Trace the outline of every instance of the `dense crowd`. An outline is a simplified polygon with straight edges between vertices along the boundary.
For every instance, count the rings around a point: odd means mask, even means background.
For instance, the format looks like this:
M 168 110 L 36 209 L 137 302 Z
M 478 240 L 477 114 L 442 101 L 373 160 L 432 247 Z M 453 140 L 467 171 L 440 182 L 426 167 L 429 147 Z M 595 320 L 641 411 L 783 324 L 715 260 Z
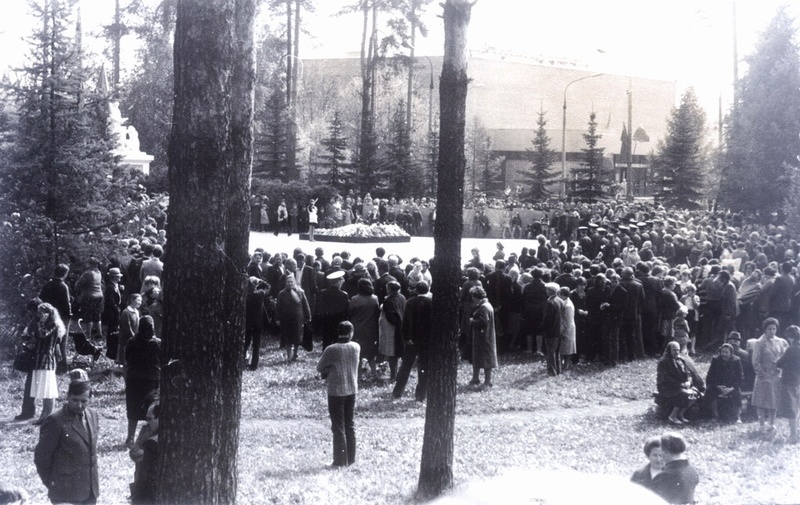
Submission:
M 790 419 L 790 440 L 796 443 L 800 362 L 800 288 L 797 281 L 800 245 L 780 226 L 726 213 L 669 211 L 653 205 L 559 203 L 547 208 L 534 241 L 512 253 L 499 241 L 490 261 L 476 248 L 463 268 L 459 321 L 460 356 L 473 364 L 469 388 L 490 390 L 499 352 L 530 354 L 533 362 L 543 358 L 548 375 L 559 375 L 582 363 L 599 362 L 610 368 L 621 362 L 658 357 L 656 400 L 672 425 L 692 422 L 699 407 L 718 419 L 738 422 L 742 395 L 750 397 L 765 436 L 775 436 L 775 415 Z M 417 366 L 416 400 L 425 400 L 432 321 L 432 258 L 402 258 L 378 246 L 373 258 L 352 257 L 345 249 L 329 256 L 318 246 L 311 255 L 298 248 L 290 253 L 255 250 L 244 270 L 249 279 L 246 303 L 245 364 L 250 371 L 258 368 L 263 335 L 278 335 L 288 363 L 298 359 L 299 349 L 323 348 L 319 371 L 327 379 L 334 438 L 334 463 L 345 465 L 354 461 L 353 408 L 359 381 L 389 379 L 394 397 L 403 396 L 412 369 Z M 152 222 L 137 237 L 127 241 L 129 257 L 113 257 L 105 264 L 95 261 L 68 287 L 69 266 L 56 265 L 52 278 L 29 305 L 32 361 L 27 370 L 23 409 L 17 420 L 33 418 L 36 398 L 44 401 L 38 424 L 46 424 L 58 394 L 54 371 L 67 367 L 67 334 L 72 338 L 76 353 L 98 359 L 103 351 L 125 372 L 128 427 L 126 443 L 141 463 L 144 441 L 153 440 L 152 431 L 136 437 L 137 422 L 158 418 L 159 351 L 162 321 L 161 279 L 166 240 L 162 222 Z M 341 201 L 345 219 L 362 218 L 382 219 L 381 208 L 389 209 L 392 202 L 367 198 Z M 690 357 L 700 350 L 717 352 L 704 381 Z M 73 316 L 78 320 L 78 331 L 69 331 Z M 316 201 L 305 207 L 314 219 Z M 302 214 L 286 210 L 285 219 Z

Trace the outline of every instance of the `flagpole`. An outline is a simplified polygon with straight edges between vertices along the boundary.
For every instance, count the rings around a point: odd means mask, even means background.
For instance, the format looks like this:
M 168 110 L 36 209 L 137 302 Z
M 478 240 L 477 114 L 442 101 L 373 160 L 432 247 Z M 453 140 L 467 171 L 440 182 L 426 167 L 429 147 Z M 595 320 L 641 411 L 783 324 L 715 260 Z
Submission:
M 632 140 L 633 129 L 632 124 L 632 97 L 633 93 L 632 88 L 632 78 L 629 78 L 629 88 L 627 92 L 628 96 L 628 132 L 627 130 L 628 138 L 628 155 L 626 173 L 626 194 L 633 197 L 632 168 L 632 159 L 633 153 L 632 149 L 633 145 Z

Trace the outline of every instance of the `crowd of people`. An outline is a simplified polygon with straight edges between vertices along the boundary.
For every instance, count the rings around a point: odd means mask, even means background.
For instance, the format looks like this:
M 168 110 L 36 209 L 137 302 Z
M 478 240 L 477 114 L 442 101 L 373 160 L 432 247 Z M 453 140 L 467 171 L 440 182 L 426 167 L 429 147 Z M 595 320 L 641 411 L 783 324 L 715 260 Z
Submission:
M 800 245 L 781 226 L 726 213 L 672 211 L 646 204 L 603 203 L 599 204 L 553 204 L 534 241 L 519 251 L 508 252 L 500 241 L 490 261 L 484 261 L 477 247 L 463 269 L 459 323 L 461 357 L 473 365 L 468 388 L 490 391 L 500 352 L 524 353 L 545 360 L 547 375 L 557 376 L 582 363 L 598 362 L 610 368 L 622 362 L 658 357 L 656 402 L 663 407 L 667 421 L 677 426 L 694 420 L 698 406 L 719 420 L 738 422 L 742 396 L 750 397 L 765 436 L 775 437 L 775 416 L 789 418 L 790 441 L 796 443 L 800 379 L 800 286 L 796 281 L 800 264 Z M 355 459 L 353 412 L 359 381 L 389 379 L 394 397 L 402 397 L 415 364 L 418 370 L 415 399 L 425 401 L 432 320 L 432 258 L 403 258 L 378 247 L 373 258 L 352 257 L 345 249 L 328 257 L 319 246 L 309 255 L 298 247 L 290 254 L 256 249 L 243 269 L 249 279 L 246 302 L 245 364 L 250 371 L 258 368 L 263 335 L 277 335 L 288 363 L 298 360 L 300 348 L 311 351 L 318 342 L 324 351 L 317 370 L 328 380 L 328 401 L 334 435 L 334 465 L 350 465 Z M 23 406 L 18 421 L 35 417 L 35 399 L 43 400 L 38 423 L 46 425 L 58 395 L 55 372 L 67 365 L 67 335 L 74 340 L 76 351 L 97 360 L 102 351 L 125 372 L 128 427 L 126 442 L 144 477 L 150 475 L 153 433 L 158 418 L 159 352 L 162 319 L 161 282 L 166 236 L 163 230 L 149 224 L 138 237 L 127 241 L 129 258 L 112 257 L 106 265 L 94 260 L 69 289 L 69 265 L 56 265 L 52 278 L 29 306 L 29 331 L 36 359 L 27 374 Z M 342 198 L 343 219 L 383 219 L 381 208 L 388 212 L 393 202 Z M 705 380 L 700 376 L 691 356 L 701 351 L 715 353 Z M 277 215 L 282 230 L 290 231 L 304 213 L 287 210 Z M 313 200 L 304 209 L 320 223 L 341 209 L 318 211 Z M 143 434 L 136 438 L 138 421 L 149 421 Z M 69 332 L 73 315 L 78 321 L 79 331 Z

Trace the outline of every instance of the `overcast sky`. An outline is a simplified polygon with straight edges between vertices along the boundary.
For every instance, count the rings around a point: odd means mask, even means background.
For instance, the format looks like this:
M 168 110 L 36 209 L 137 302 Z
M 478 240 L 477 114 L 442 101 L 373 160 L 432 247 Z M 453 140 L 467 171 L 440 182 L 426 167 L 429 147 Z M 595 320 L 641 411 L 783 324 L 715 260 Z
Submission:
M 539 0 L 478 0 L 474 7 L 468 33 L 469 47 L 474 50 L 492 48 L 498 51 L 580 60 L 592 71 L 657 78 L 676 81 L 679 92 L 690 84 L 696 88 L 704 104 L 713 109 L 720 94 L 727 100 L 731 96 L 733 29 L 732 0 L 564 0 L 547 2 Z M 349 0 L 317 0 L 316 14 L 304 14 L 304 25 L 310 33 L 301 43 L 301 57 L 339 56 L 359 50 L 361 24 L 359 14 L 331 17 Z M 5 0 L 0 18 L 0 69 L 19 64 L 26 49 L 20 39 L 31 32 L 32 23 L 24 0 Z M 783 2 L 775 0 L 738 0 L 736 4 L 740 59 L 751 53 L 758 36 Z M 428 37 L 417 41 L 417 54 L 441 54 L 443 45 L 443 27 L 439 0 L 434 0 L 427 8 Z M 87 40 L 104 23 L 109 23 L 113 15 L 114 0 L 80 0 Z M 794 16 L 800 13 L 799 2 L 793 2 L 788 9 Z

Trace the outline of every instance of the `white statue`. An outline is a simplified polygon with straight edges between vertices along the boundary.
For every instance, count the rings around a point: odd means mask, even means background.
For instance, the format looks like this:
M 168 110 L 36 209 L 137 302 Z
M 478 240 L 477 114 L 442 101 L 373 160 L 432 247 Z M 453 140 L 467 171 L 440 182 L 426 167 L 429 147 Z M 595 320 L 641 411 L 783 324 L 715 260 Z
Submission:
M 140 146 L 138 133 L 135 127 L 132 126 L 128 126 L 125 128 L 126 132 L 126 140 L 124 144 L 124 150 L 130 152 L 140 152 Z

